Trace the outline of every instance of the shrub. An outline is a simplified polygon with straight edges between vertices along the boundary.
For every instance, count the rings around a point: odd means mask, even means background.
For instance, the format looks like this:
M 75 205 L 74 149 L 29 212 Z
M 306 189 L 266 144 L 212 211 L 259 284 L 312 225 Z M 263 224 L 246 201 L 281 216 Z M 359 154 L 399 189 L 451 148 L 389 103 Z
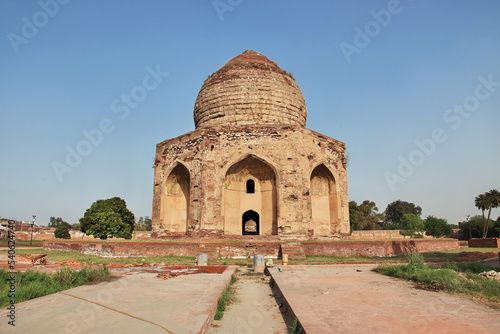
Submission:
M 420 253 L 418 251 L 416 247 L 415 246 L 411 246 L 407 248 L 404 254 L 408 262 L 408 267 L 411 269 L 416 269 L 423 268 L 424 266 L 424 256 Z
M 55 238 L 70 239 L 70 235 L 68 226 L 62 225 L 58 227 L 57 227 L 54 233 Z

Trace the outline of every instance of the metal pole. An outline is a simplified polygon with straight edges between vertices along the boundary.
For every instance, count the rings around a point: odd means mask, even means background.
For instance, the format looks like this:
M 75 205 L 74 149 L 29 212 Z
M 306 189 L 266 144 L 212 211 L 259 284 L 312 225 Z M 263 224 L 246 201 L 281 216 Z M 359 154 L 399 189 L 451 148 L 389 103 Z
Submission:
M 30 246 L 32 246 L 33 233 L 34 227 L 36 220 L 36 215 L 33 215 L 33 221 L 31 225 L 32 227 L 31 235 Z

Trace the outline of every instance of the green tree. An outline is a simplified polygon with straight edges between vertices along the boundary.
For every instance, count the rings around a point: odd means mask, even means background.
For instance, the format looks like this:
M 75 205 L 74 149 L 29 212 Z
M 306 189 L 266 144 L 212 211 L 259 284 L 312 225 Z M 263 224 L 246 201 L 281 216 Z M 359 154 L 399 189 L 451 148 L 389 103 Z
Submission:
M 400 233 L 405 236 L 415 236 L 425 231 L 425 226 L 423 221 L 418 215 L 414 214 L 404 214 L 400 221 Z
M 135 226 L 134 230 L 139 231 L 150 231 L 152 230 L 151 225 L 151 219 L 147 216 L 143 217 L 141 216 L 135 224 Z
M 482 238 L 484 229 L 484 224 L 482 215 L 477 215 L 470 218 L 469 221 L 461 224 L 461 228 L 464 236 L 468 237 L 477 238 Z M 492 228 L 489 232 L 489 237 L 494 237 L 496 234 L 497 223 L 490 219 L 487 224 Z
M 56 228 L 60 226 L 67 226 L 69 230 L 71 227 L 71 225 L 65 221 L 60 217 L 54 218 L 56 217 L 50 217 L 50 218 L 49 222 L 48 227 L 56 227 Z
M 500 194 L 498 190 L 492 189 L 489 192 L 485 193 L 489 206 L 488 209 L 489 210 L 488 215 L 487 221 L 490 221 L 491 209 L 499 207 L 500 203 Z M 483 234 L 483 239 L 484 237 L 485 239 L 488 234 L 488 230 L 489 224 L 485 224 L 485 231 Z
M 144 222 L 144 218 L 141 216 L 135 224 L 134 230 L 137 231 L 146 231 L 146 226 Z
M 80 229 L 80 223 L 74 223 L 76 224 L 72 224 L 71 227 L 72 230 L 79 231 Z
M 148 231 L 152 231 L 152 221 L 150 217 L 149 216 L 145 216 L 144 219 L 144 223 L 146 227 L 147 232 Z
M 85 233 L 101 239 L 105 239 L 109 236 L 119 237 L 127 239 L 132 239 L 132 232 L 134 228 L 135 218 L 133 213 L 127 209 L 125 201 L 117 196 L 106 200 L 98 200 L 92 204 L 90 208 L 86 210 L 84 217 L 80 218 L 80 230 Z
M 134 227 L 134 231 L 144 231 L 145 229 L 145 227 L 143 223 L 143 218 L 142 216 L 135 222 Z
M 446 219 L 438 218 L 435 217 L 431 215 L 431 216 L 426 217 L 424 221 L 424 225 L 426 234 L 437 238 L 444 236 L 449 236 L 452 232 L 452 226 L 449 225 Z
M 421 215 L 422 211 L 421 207 L 411 203 L 404 201 L 398 200 L 388 204 L 388 205 L 384 213 L 385 213 L 384 229 L 400 229 L 400 224 L 402 217 L 406 214 L 413 214 L 417 216 Z
M 59 225 L 54 232 L 54 234 L 55 238 L 70 239 L 70 235 L 68 226 L 64 225 Z
M 350 201 L 349 204 L 349 211 L 350 225 L 351 231 L 352 231 L 356 229 L 355 227 L 357 223 L 358 217 L 358 206 L 356 202 L 354 201 Z
M 354 225 L 354 230 L 378 230 L 382 228 L 382 222 L 384 219 L 384 214 L 378 213 L 378 209 L 375 203 L 368 200 L 366 200 L 357 207 L 357 219 Z
M 488 198 L 485 192 L 485 194 L 481 194 L 476 197 L 475 198 L 475 205 L 478 209 L 482 211 L 482 220 L 483 224 L 482 235 L 483 238 L 486 238 L 487 233 L 486 230 L 486 222 L 484 212 L 486 210 L 490 207 L 489 200 Z

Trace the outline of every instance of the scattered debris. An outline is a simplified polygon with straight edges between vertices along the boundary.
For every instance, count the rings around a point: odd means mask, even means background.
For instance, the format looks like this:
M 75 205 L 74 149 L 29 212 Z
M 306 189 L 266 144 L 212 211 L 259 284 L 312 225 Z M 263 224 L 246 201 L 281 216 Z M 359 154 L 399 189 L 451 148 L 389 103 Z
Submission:
M 414 283 L 415 288 L 430 291 L 440 291 L 446 289 L 446 283 L 442 283 L 434 280 L 432 280 L 430 284 L 426 284 L 417 282 Z
M 497 272 L 493 270 L 486 272 L 484 272 L 478 275 L 485 277 L 485 278 L 495 280 L 500 281 L 500 274 Z
M 167 279 L 177 277 L 181 275 L 185 275 L 202 273 L 213 274 L 222 274 L 226 270 L 227 266 L 211 265 L 213 266 L 191 266 L 183 265 L 167 266 L 155 264 L 126 264 L 128 265 L 112 263 L 107 265 L 108 268 L 115 271 L 124 272 L 125 274 L 138 273 L 156 273 L 158 278 L 166 280 Z
M 47 260 L 46 258 L 47 254 L 30 254 L 32 255 L 24 256 L 19 256 L 23 259 L 32 263 L 32 265 L 34 265 L 38 262 L 41 265 L 45 265 L 47 264 Z
M 260 278 L 260 280 L 258 282 L 260 283 L 269 284 L 271 280 L 271 277 L 269 276 L 264 277 Z
M 57 263 L 61 266 L 80 267 L 82 267 L 82 264 L 80 262 L 73 259 L 69 259 L 59 263 Z

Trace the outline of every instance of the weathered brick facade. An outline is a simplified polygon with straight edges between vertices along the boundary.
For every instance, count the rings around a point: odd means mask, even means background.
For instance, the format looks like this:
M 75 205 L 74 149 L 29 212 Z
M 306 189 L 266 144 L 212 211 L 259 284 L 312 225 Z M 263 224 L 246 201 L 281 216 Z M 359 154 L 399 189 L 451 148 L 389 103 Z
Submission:
M 304 98 L 293 78 L 261 54 L 251 51 L 246 52 L 230 61 L 206 80 L 197 98 L 194 113 L 196 129 L 184 135 L 158 143 L 156 152 L 152 225 L 156 236 L 206 236 L 221 237 L 251 234 L 290 237 L 340 237 L 349 233 L 349 225 L 345 144 L 305 128 L 307 113 Z

